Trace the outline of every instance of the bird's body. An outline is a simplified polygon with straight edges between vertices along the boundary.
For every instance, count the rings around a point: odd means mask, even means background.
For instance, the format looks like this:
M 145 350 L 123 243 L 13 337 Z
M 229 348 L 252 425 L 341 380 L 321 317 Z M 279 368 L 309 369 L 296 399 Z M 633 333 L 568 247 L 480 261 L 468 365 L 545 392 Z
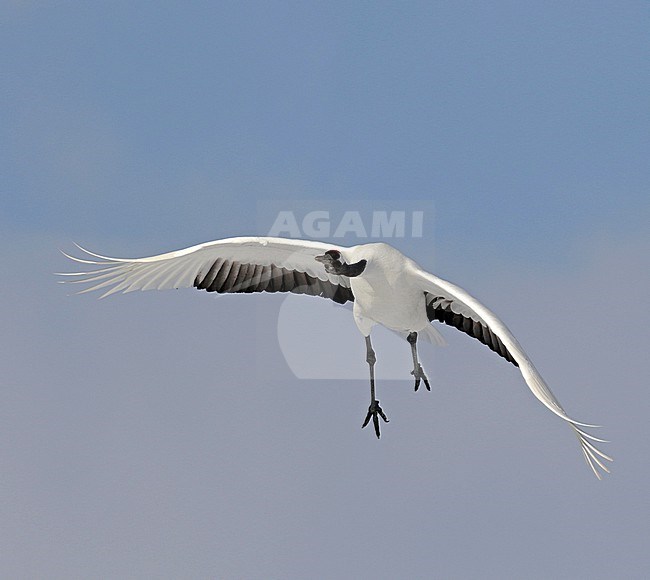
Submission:
M 378 324 L 401 333 L 419 332 L 428 327 L 430 322 L 426 314 L 425 296 L 423 291 L 414 281 L 414 273 L 418 268 L 416 264 L 390 245 L 383 243 L 359 245 L 347 252 L 352 263 L 359 261 L 365 255 L 370 257 L 362 275 L 350 279 L 351 290 L 355 298 L 353 310 L 355 321 L 362 334 L 368 336 L 373 325 Z
M 437 341 L 438 333 L 431 324 L 439 322 L 453 327 L 480 341 L 519 369 L 527 385 L 538 400 L 569 424 L 578 438 L 586 461 L 600 479 L 598 468 L 609 471 L 601 459 L 612 460 L 590 442 L 601 440 L 585 432 L 584 427 L 591 427 L 568 416 L 513 335 L 494 314 L 464 290 L 427 272 L 392 246 L 382 242 L 345 247 L 312 241 L 264 237 L 241 237 L 214 241 L 161 255 L 135 259 L 110 258 L 83 250 L 95 259 L 68 258 L 96 267 L 90 271 L 64 274 L 71 282 L 91 284 L 81 292 L 105 289 L 103 296 L 118 292 L 187 287 L 222 293 L 286 292 L 325 297 L 338 303 L 353 302 L 354 319 L 366 342 L 371 388 L 371 403 L 363 427 L 372 419 L 379 438 L 379 418 L 388 421 L 375 396 L 374 366 L 376 357 L 370 341 L 372 326 L 380 324 L 405 336 L 411 347 L 416 392 L 422 380 L 429 391 L 429 382 L 418 360 L 416 343 L 419 335 Z

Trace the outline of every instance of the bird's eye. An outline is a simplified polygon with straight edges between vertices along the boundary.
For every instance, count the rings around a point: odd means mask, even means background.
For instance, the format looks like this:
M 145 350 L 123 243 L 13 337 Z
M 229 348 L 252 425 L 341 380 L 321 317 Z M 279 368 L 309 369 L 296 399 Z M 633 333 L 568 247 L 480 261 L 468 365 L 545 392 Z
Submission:
M 340 252 L 337 250 L 330 250 L 325 253 L 330 256 L 335 260 L 339 260 L 341 256 Z

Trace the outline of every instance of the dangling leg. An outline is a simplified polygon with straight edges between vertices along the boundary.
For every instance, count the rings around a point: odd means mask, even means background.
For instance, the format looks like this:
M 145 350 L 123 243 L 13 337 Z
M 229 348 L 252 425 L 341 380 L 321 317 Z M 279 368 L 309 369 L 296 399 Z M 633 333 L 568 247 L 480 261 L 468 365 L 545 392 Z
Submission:
M 411 373 L 415 378 L 415 391 L 418 391 L 421 380 L 423 380 L 428 391 L 431 390 L 428 379 L 418 361 L 416 342 L 417 344 L 417 332 L 412 332 L 408 335 L 407 340 L 411 346 L 412 355 L 413 359 L 414 369 Z
M 367 363 L 369 364 L 370 376 L 371 401 L 366 418 L 362 426 L 362 428 L 366 427 L 372 417 L 375 431 L 377 438 L 380 438 L 379 417 L 381 417 L 385 423 L 389 421 L 380 406 L 379 401 L 375 397 L 374 367 L 376 360 L 376 356 L 371 344 L 370 336 L 366 336 L 367 358 Z

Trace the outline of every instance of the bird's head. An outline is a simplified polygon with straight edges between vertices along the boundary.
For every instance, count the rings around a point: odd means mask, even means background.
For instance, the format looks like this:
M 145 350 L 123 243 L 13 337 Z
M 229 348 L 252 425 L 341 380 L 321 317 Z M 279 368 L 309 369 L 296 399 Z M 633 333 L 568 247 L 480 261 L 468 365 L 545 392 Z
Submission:
M 324 268 L 328 273 L 350 277 L 355 277 L 360 275 L 365 269 L 367 262 L 365 259 L 353 264 L 346 263 L 339 250 L 332 249 L 325 252 L 323 255 L 315 256 L 315 260 L 323 264 Z

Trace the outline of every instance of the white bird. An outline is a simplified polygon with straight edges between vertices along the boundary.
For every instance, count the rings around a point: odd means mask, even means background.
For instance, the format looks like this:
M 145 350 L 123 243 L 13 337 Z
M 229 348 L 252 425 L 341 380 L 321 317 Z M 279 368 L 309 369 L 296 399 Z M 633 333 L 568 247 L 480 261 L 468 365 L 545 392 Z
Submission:
M 609 473 L 603 460 L 613 461 L 590 441 L 606 442 L 586 432 L 583 428 L 596 426 L 579 422 L 568 416 L 508 328 L 489 310 L 464 290 L 423 270 L 419 265 L 388 244 L 374 243 L 344 247 L 313 241 L 265 237 L 238 237 L 213 241 L 172 252 L 144 258 L 128 259 L 107 257 L 79 248 L 94 259 L 82 259 L 63 253 L 74 261 L 99 267 L 86 272 L 65 273 L 68 282 L 92 284 L 79 293 L 106 289 L 101 298 L 117 292 L 188 287 L 221 293 L 286 292 L 325 297 L 342 304 L 352 300 L 354 320 L 365 339 L 370 376 L 370 403 L 363 427 L 372 419 L 376 435 L 380 436 L 379 419 L 389 422 L 375 395 L 374 367 L 376 360 L 370 337 L 373 325 L 380 324 L 407 337 L 411 349 L 416 392 L 422 381 L 430 391 L 429 381 L 418 360 L 417 345 L 418 334 L 435 339 L 437 333 L 430 324 L 436 321 L 452 326 L 478 340 L 520 369 L 526 383 L 536 398 L 550 410 L 569 424 L 579 441 L 585 460 L 600 480 L 599 468 Z

